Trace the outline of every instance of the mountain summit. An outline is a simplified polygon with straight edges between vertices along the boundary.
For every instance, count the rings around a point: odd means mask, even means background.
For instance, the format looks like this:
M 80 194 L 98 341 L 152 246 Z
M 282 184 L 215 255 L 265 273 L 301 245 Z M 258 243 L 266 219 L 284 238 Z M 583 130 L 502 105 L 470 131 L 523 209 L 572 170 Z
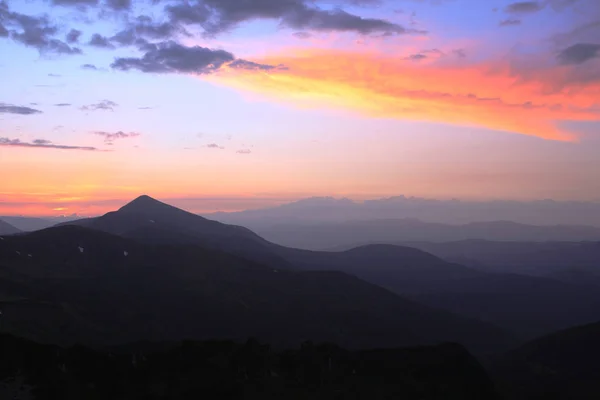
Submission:
M 98 230 L 132 239 L 145 244 L 169 245 L 196 245 L 230 252 L 260 262 L 270 264 L 276 263 L 279 267 L 286 262 L 271 252 L 271 244 L 247 228 L 213 221 L 159 201 L 147 195 L 143 195 L 138 197 L 118 210 L 99 217 L 69 222 L 64 225 L 76 225 Z
M 153 198 L 147 195 L 142 195 L 123 206 L 117 211 L 124 212 L 146 213 L 163 212 L 169 210 L 178 209 L 174 207 Z

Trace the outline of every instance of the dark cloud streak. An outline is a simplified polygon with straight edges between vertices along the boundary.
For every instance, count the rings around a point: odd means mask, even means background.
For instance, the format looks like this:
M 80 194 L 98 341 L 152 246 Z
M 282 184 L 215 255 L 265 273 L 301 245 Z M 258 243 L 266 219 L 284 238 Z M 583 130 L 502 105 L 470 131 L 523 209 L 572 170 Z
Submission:
M 557 56 L 558 60 L 563 64 L 581 64 L 593 59 L 600 57 L 600 44 L 588 43 L 577 43 L 561 51 Z
M 98 5 L 98 0 L 52 0 L 53 5 L 68 6 L 93 6 Z
M 104 139 L 105 143 L 111 143 L 117 140 L 129 138 L 133 138 L 141 136 L 141 134 L 139 133 L 133 132 L 127 133 L 120 131 L 114 133 L 101 131 L 97 131 L 92 133 L 95 135 L 102 136 Z
M 390 35 L 395 34 L 414 33 L 414 32 L 394 23 L 382 19 L 364 18 L 350 13 L 340 8 L 326 10 L 316 7 L 312 1 L 298 0 L 250 0 L 246 1 L 232 0 L 204 0 L 193 3 L 183 2 L 172 5 L 167 5 L 165 9 L 169 15 L 173 24 L 195 24 L 203 27 L 207 35 L 215 35 L 232 29 L 241 23 L 257 19 L 268 19 L 279 20 L 283 27 L 305 30 L 355 32 L 362 34 L 369 34 L 378 33 Z
M 42 111 L 28 107 L 22 106 L 17 106 L 9 104 L 4 103 L 0 103 L 0 113 L 14 114 L 23 115 L 29 115 L 38 114 L 42 113 Z
M 99 48 L 110 49 L 114 49 L 115 47 L 109 40 L 109 39 L 101 35 L 96 33 L 97 34 L 93 34 L 88 44 L 95 47 Z
M 517 2 L 510 4 L 506 6 L 505 11 L 509 13 L 523 14 L 528 13 L 534 13 L 539 11 L 543 9 L 544 5 L 538 1 L 523 1 L 521 2 Z
M 82 32 L 76 29 L 71 29 L 67 34 L 65 38 L 67 43 L 71 44 L 76 43 L 78 43 L 80 37 L 82 33 Z
M 118 106 L 118 104 L 113 101 L 109 100 L 103 100 L 98 103 L 82 106 L 80 109 L 84 111 L 92 111 L 101 110 L 110 111 L 114 111 L 114 108 Z
M 523 22 L 519 19 L 510 18 L 504 20 L 499 23 L 499 26 L 504 27 L 520 25 Z
M 10 36 L 13 40 L 26 46 L 35 48 L 41 53 L 70 54 L 81 54 L 81 50 L 53 37 L 58 33 L 59 28 L 51 23 L 46 15 L 36 17 L 10 11 L 6 2 L 0 3 L 0 20 L 2 23 L 2 29 L 0 29 L 0 36 Z
M 198 46 L 188 47 L 179 44 L 172 41 L 168 41 L 150 45 L 148 51 L 140 58 L 118 58 L 110 65 L 114 69 L 125 71 L 132 70 L 137 70 L 148 73 L 182 73 L 209 74 L 214 72 L 227 65 L 239 69 L 262 70 L 269 70 L 277 67 L 254 63 L 246 60 L 236 59 L 233 54 L 223 50 L 215 50 Z
M 114 10 L 120 11 L 121 10 L 127 10 L 131 9 L 132 4 L 132 0 L 106 0 L 106 5 L 110 8 Z
M 95 147 L 66 145 L 54 144 L 50 141 L 42 139 L 37 139 L 32 142 L 24 142 L 18 139 L 12 139 L 5 137 L 0 137 L 0 146 L 7 147 L 35 148 L 52 149 L 72 150 L 93 151 L 102 151 Z

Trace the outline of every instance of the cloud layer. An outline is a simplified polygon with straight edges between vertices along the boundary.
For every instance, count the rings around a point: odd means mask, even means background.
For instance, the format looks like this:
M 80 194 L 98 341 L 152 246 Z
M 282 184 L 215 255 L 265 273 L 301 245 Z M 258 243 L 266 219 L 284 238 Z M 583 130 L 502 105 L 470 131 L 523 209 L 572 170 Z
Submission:
M 103 137 L 105 142 L 107 143 L 111 143 L 117 140 L 131 138 L 133 138 L 141 136 L 141 133 L 131 132 L 128 133 L 120 131 L 116 132 L 112 132 L 96 131 L 97 132 L 93 132 L 93 134 Z
M 0 146 L 5 147 L 37 148 L 44 149 L 74 150 L 91 151 L 99 151 L 99 149 L 92 147 L 55 144 L 48 140 L 41 139 L 37 139 L 31 142 L 24 142 L 18 139 L 12 139 L 5 137 L 0 137 Z
M 127 58 L 117 58 L 111 66 L 114 69 L 126 71 L 133 69 L 148 73 L 173 73 L 208 74 L 214 72 L 227 65 L 237 69 L 262 70 L 267 70 L 276 68 L 265 64 L 259 64 L 235 58 L 233 54 L 223 50 L 215 50 L 199 46 L 187 47 L 172 41 L 167 41 L 152 45 L 150 49 L 140 58 L 131 57 Z
M 0 103 L 0 113 L 24 115 L 29 115 L 38 114 L 42 113 L 42 111 L 28 107 L 24 106 L 18 106 L 4 103 Z
M 572 140 L 574 136 L 560 128 L 558 122 L 564 120 L 587 121 L 600 121 L 598 102 L 600 91 L 600 80 L 582 85 L 578 71 L 567 67 L 542 67 L 533 74 L 526 70 L 520 71 L 515 65 L 501 61 L 467 65 L 462 63 L 452 64 L 437 63 L 423 64 L 408 61 L 404 58 L 342 51 L 313 51 L 292 53 L 260 60 L 269 64 L 284 64 L 290 68 L 270 74 L 251 74 L 240 71 L 231 71 L 214 80 L 237 88 L 287 101 L 302 107 L 329 107 L 353 110 L 368 116 L 456 124 L 524 134 L 553 140 Z

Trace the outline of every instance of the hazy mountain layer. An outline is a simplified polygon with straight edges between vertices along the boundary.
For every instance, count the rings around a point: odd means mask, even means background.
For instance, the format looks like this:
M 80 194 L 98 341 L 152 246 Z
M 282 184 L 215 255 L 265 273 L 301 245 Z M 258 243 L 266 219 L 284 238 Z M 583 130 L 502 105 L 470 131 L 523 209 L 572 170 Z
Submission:
M 386 290 L 341 272 L 300 272 L 264 266 L 223 252 L 192 245 L 148 245 L 106 233 L 73 226 L 65 226 L 7 238 L 0 242 L 0 293 L 3 297 L 2 312 L 3 329 L 39 340 L 66 344 L 80 341 L 86 343 L 119 343 L 137 340 L 168 340 L 221 338 L 243 340 L 251 336 L 275 345 L 293 345 L 305 340 L 330 341 L 351 347 L 401 346 L 455 341 L 478 351 L 500 348 L 511 343 L 509 335 L 491 325 L 427 307 L 400 297 Z

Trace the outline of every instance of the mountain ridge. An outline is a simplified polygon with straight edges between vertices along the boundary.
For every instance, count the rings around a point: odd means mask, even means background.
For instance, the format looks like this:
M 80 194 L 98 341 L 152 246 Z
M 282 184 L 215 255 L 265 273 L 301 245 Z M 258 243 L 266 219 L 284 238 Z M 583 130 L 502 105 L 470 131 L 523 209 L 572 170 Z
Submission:
M 334 342 L 353 348 L 369 348 L 383 345 L 396 346 L 456 341 L 478 351 L 509 346 L 515 339 L 496 326 L 422 305 L 340 271 L 296 271 L 283 268 L 277 269 L 217 250 L 191 245 L 147 245 L 134 240 L 79 226 L 61 226 L 23 235 L 8 237 L 0 243 L 0 292 L 9 298 L 2 302 L 4 328 L 16 333 L 28 332 L 52 342 L 70 339 L 75 341 L 120 343 L 143 339 L 157 341 L 221 338 L 239 340 L 255 337 L 275 345 L 296 344 L 309 339 Z
M 19 233 L 23 232 L 19 229 L 1 219 L 0 220 L 0 235 L 11 235 Z

